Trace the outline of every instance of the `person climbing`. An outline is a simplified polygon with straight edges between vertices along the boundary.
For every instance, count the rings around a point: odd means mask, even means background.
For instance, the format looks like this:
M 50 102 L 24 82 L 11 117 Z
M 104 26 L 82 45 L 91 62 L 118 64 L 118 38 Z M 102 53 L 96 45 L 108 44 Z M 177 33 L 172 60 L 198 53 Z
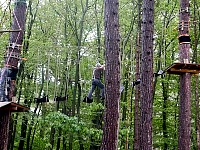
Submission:
M 97 85 L 101 90 L 101 95 L 100 93 L 101 100 L 105 99 L 104 90 L 104 85 L 101 81 L 101 75 L 105 69 L 105 66 L 100 64 L 101 63 L 97 63 L 96 66 L 93 71 L 92 85 L 90 90 L 88 94 L 84 99 L 83 102 L 90 103 L 94 102 L 93 101 L 92 97 L 92 93 L 93 93 Z

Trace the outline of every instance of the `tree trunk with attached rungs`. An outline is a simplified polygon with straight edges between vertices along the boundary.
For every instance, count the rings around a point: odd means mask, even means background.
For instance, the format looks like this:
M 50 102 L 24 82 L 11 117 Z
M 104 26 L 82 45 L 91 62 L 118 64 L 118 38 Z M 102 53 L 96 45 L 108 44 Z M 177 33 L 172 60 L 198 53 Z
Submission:
M 179 132 L 178 139 L 178 149 L 181 150 L 189 150 L 191 147 L 191 103 L 190 99 L 191 95 L 191 74 L 189 73 L 185 73 L 181 75 L 180 76 L 180 99 L 179 118 L 179 125 L 178 134 Z M 180 4 L 179 23 L 179 36 L 187 34 L 188 36 L 189 34 L 189 16 L 190 18 L 189 9 L 189 0 L 180 0 Z M 190 62 L 190 43 L 186 42 L 182 43 L 179 43 L 179 48 L 180 62 L 183 63 L 187 62 L 186 63 Z
M 21 29 L 21 31 L 19 32 L 11 32 L 10 35 L 10 43 L 8 44 L 7 51 L 5 55 L 5 59 L 4 68 L 1 69 L 0 86 L 0 101 L 11 101 L 13 96 L 15 95 L 15 82 L 18 68 L 18 62 L 20 58 L 21 48 L 21 44 L 22 46 L 24 32 L 25 24 L 26 0 L 16 0 L 15 5 L 14 11 L 13 15 L 12 30 L 17 30 Z M 9 133 L 9 123 L 10 121 L 11 113 L 8 109 L 8 111 L 0 111 L 0 150 L 7 150 Z M 7 88 L 7 83 L 9 86 L 9 88 Z M 7 89 L 8 93 L 5 92 Z

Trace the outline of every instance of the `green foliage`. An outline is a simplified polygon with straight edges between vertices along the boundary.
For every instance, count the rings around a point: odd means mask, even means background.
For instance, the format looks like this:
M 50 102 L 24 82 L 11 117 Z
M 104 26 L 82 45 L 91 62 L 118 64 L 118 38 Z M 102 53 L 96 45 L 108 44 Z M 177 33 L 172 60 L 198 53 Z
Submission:
M 81 142 L 85 149 L 89 149 L 92 143 L 99 146 L 101 144 L 102 132 L 102 124 L 104 108 L 103 104 L 97 102 L 95 95 L 94 102 L 90 104 L 80 103 L 80 113 L 77 112 L 75 116 L 71 115 L 73 101 L 78 107 L 78 93 L 75 100 L 73 99 L 74 85 L 76 70 L 76 64 L 79 63 L 79 81 L 81 88 L 81 99 L 87 95 L 91 85 L 92 71 L 97 61 L 105 63 L 104 52 L 104 24 L 103 1 L 99 0 L 93 0 L 88 2 L 88 6 L 85 5 L 86 0 L 71 0 L 61 1 L 57 0 L 45 1 L 40 1 L 37 9 L 37 0 L 32 0 L 32 6 L 27 9 L 26 31 L 24 41 L 29 43 L 28 49 L 22 49 L 22 57 L 28 58 L 24 63 L 23 75 L 18 77 L 17 93 L 21 98 L 19 103 L 24 103 L 24 99 L 31 104 L 31 109 L 35 109 L 34 97 L 43 97 L 47 92 L 51 102 L 44 105 L 39 105 L 36 115 L 32 112 L 26 114 L 19 114 L 17 121 L 16 131 L 14 146 L 16 150 L 20 140 L 24 140 L 26 148 L 27 137 L 20 137 L 23 115 L 28 119 L 27 132 L 32 126 L 31 137 L 33 150 L 43 149 L 47 149 L 52 146 L 50 142 L 51 128 L 55 129 L 54 140 L 54 149 L 57 139 L 61 137 L 61 150 L 63 146 L 63 138 L 65 138 L 68 149 L 71 134 L 73 134 L 73 148 L 78 150 Z M 127 141 L 130 149 L 133 149 L 134 141 L 134 96 L 135 88 L 132 88 L 131 82 L 135 79 L 135 63 L 136 39 L 138 35 L 137 23 L 138 23 L 137 1 L 119 0 L 119 9 L 121 44 L 121 83 L 128 82 L 128 88 L 124 92 L 120 102 L 120 118 L 119 141 L 119 148 L 123 150 Z M 168 149 L 177 149 L 178 132 L 177 130 L 178 126 L 179 78 L 173 75 L 168 75 L 158 76 L 156 84 L 153 107 L 153 142 L 154 148 L 163 149 L 164 142 L 168 144 Z M 178 22 L 179 2 L 176 0 L 155 0 L 154 43 L 154 71 L 163 70 L 179 58 L 178 49 L 177 30 Z M 195 119 L 196 115 L 195 100 L 195 95 L 192 94 L 192 139 L 193 147 L 196 147 L 196 138 Z M 11 20 L 9 19 L 11 15 L 9 10 L 0 9 L 1 22 L 0 27 L 9 29 Z M 0 45 L 0 60 L 2 60 L 8 43 L 9 34 L 5 33 L 0 36 L 1 40 Z M 59 110 L 53 99 L 57 96 L 64 96 L 68 95 L 67 101 L 59 103 Z M 193 22 L 191 20 L 191 33 L 192 43 L 191 48 L 193 49 L 195 35 L 195 31 L 199 34 L 199 30 L 195 30 Z M 30 39 L 27 39 L 27 35 L 31 21 L 31 16 L 37 11 L 31 32 Z M 167 138 L 163 138 L 163 113 L 166 113 Z M 194 1 L 191 1 L 191 14 L 194 19 L 194 9 L 199 16 L 199 10 L 194 8 Z M 192 93 L 195 93 L 195 85 L 193 80 Z M 122 119 L 123 113 L 126 113 L 126 117 Z M 97 28 L 101 32 L 97 36 Z M 164 96 L 168 97 L 164 104 Z M 3 17 L 4 11 L 6 15 Z M 165 96 L 164 92 L 168 93 Z

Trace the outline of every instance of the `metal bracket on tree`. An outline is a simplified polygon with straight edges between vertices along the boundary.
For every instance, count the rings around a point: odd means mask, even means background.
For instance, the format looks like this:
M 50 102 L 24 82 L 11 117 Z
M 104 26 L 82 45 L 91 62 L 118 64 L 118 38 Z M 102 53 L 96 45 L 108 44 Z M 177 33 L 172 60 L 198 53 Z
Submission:
M 182 13 L 187 12 L 185 13 L 189 13 L 189 7 L 185 7 L 187 8 L 181 8 L 179 12 Z
M 189 30 L 190 22 L 185 21 L 181 20 L 183 21 L 179 22 L 179 26 L 177 27 L 181 30 L 185 30 L 183 29 L 186 28 Z
M 187 34 L 183 34 L 178 37 L 179 41 L 179 44 L 190 44 L 191 40 L 189 35 Z

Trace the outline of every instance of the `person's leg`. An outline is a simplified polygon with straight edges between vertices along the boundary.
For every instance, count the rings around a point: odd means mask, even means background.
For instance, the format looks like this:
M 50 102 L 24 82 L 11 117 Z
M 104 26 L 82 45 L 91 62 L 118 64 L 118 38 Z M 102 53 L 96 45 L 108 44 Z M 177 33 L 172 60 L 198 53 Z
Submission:
M 92 94 L 94 91 L 96 87 L 96 83 L 93 79 L 92 81 L 92 85 L 90 90 L 87 96 L 89 99 L 92 99 Z
M 104 91 L 104 87 L 102 90 L 101 88 L 101 98 L 102 100 L 105 99 Z
M 100 93 L 101 99 L 105 99 L 104 90 L 104 84 L 99 80 L 98 79 L 97 85 L 101 90 L 101 95 Z

